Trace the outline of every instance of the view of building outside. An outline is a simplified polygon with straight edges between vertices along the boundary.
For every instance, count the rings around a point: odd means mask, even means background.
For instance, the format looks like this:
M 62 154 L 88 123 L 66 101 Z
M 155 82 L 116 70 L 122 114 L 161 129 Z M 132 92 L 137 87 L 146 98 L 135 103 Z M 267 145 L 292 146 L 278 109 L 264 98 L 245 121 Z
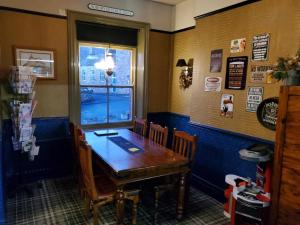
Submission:
M 87 125 L 88 124 L 97 124 L 121 122 L 132 121 L 133 90 L 131 85 L 132 57 L 132 51 L 123 49 L 109 49 L 110 53 L 112 53 L 115 65 L 112 76 L 107 76 L 104 70 L 98 69 L 95 67 L 95 63 L 105 59 L 105 52 L 107 49 L 103 47 L 97 47 L 90 45 L 80 45 L 79 52 L 80 50 L 80 81 L 81 89 L 80 95 L 81 99 L 81 124 Z M 94 86 L 100 86 L 98 87 L 89 87 L 89 85 Z

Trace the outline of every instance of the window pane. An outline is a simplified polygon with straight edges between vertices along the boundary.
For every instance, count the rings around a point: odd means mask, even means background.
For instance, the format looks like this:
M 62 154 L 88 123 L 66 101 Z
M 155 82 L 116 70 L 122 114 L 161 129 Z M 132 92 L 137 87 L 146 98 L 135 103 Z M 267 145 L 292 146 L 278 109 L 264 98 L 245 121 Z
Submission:
M 109 93 L 109 122 L 122 122 L 131 121 L 132 119 L 132 89 L 130 88 L 110 88 Z
M 105 60 L 105 53 L 108 49 L 103 47 L 99 47 L 89 46 L 80 45 L 80 85 L 106 85 L 105 75 L 105 71 L 101 69 L 97 69 L 94 64 L 99 62 Z M 125 85 L 131 85 L 131 63 L 132 52 L 131 50 L 110 48 L 109 51 L 112 54 L 115 65 L 114 72 L 111 76 L 107 77 L 108 81 L 108 85 L 116 85 L 120 86 Z
M 132 51 L 130 50 L 120 49 L 116 49 L 115 52 L 115 58 L 114 56 L 115 62 L 115 66 L 114 73 L 112 76 L 112 82 L 111 80 L 112 85 L 116 85 L 120 86 L 125 85 L 131 85 L 131 63 Z
M 94 124 L 107 123 L 107 88 L 93 88 L 81 87 L 80 89 L 81 103 L 81 124 L 86 125 L 90 124 Z
M 80 84 L 83 85 L 104 85 L 106 84 L 105 75 L 105 71 L 101 70 L 95 68 L 95 63 L 100 62 L 100 61 L 105 59 L 105 48 L 98 47 L 86 46 L 81 45 L 79 51 L 80 49 Z
M 127 122 L 132 121 L 133 95 L 133 88 L 129 88 L 127 87 L 132 84 L 133 58 L 132 60 L 134 50 L 115 47 L 111 47 L 109 50 L 113 58 L 113 65 L 114 63 L 113 74 L 110 76 L 106 76 L 105 65 L 110 62 L 107 56 L 108 48 L 104 45 L 80 44 L 79 49 L 79 70 L 81 105 L 81 124 L 85 125 L 113 123 Z M 106 86 L 104 87 L 96 87 L 97 85 Z M 127 86 L 123 88 L 120 87 Z

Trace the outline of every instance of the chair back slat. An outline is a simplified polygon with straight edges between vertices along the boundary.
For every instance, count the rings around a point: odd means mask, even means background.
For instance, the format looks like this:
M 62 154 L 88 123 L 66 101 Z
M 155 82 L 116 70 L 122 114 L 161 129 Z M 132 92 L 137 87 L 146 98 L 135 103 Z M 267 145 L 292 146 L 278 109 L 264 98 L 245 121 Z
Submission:
M 69 129 L 72 141 L 72 151 L 74 155 L 75 153 L 75 146 L 76 146 L 75 144 L 76 140 L 75 142 L 76 137 L 75 132 L 75 124 L 71 122 L 69 124 Z
M 168 129 L 167 127 L 163 127 L 158 124 L 155 124 L 151 122 L 150 125 L 149 135 L 149 139 L 163 146 L 165 146 L 167 145 Z
M 146 119 L 136 118 L 135 119 L 133 122 L 133 132 L 138 133 L 136 134 L 140 134 L 140 135 L 145 137 L 146 136 L 147 126 L 147 121 Z
M 174 128 L 172 144 L 172 147 L 173 151 L 188 159 L 190 163 L 194 160 L 196 150 L 197 136 L 190 135 L 187 133 L 183 131 L 177 131 L 176 128 Z
M 85 134 L 83 130 L 77 125 L 75 125 L 75 131 L 74 129 L 75 135 L 75 148 L 78 160 L 79 160 L 79 148 L 80 140 L 86 140 L 85 138 Z
M 79 158 L 79 139 L 82 135 L 85 139 L 85 137 L 82 130 L 75 124 L 71 122 L 70 121 L 69 126 L 72 139 L 72 150 L 75 161 L 77 167 L 80 167 Z
M 80 138 L 79 145 L 79 156 L 81 169 L 83 182 L 87 193 L 91 199 L 92 200 L 96 200 L 97 198 L 97 193 L 92 166 L 92 152 L 90 146 L 87 145 L 86 141 L 82 138 Z

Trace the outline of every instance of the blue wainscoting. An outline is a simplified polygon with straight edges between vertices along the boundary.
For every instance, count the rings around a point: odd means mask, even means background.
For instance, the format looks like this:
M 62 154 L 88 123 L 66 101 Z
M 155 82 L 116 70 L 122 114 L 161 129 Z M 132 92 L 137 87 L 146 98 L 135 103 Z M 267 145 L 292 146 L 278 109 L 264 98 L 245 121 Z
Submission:
M 167 112 L 162 112 L 158 113 L 148 113 L 148 121 L 158 123 L 169 128 L 169 134 L 168 145 L 171 146 L 172 132 L 173 128 L 177 128 L 179 130 L 183 130 L 191 134 L 195 134 L 198 136 L 197 151 L 194 165 L 192 171 L 192 181 L 193 185 L 220 201 L 224 201 L 223 191 L 226 188 L 225 179 L 226 174 L 234 174 L 255 179 L 256 168 L 256 164 L 240 159 L 238 152 L 240 149 L 248 147 L 255 143 L 266 144 L 273 148 L 274 143 L 269 141 L 248 136 L 199 124 L 193 123 L 190 120 L 188 116 Z
M 5 209 L 4 192 L 4 188 L 3 181 L 4 181 L 3 177 L 4 173 L 3 168 L 3 158 L 2 137 L 0 137 L 0 225 L 4 225 L 5 223 Z
M 8 191 L 13 187 L 22 183 L 26 183 L 46 178 L 69 175 L 72 171 L 72 164 L 73 162 L 70 144 L 71 144 L 69 132 L 69 119 L 65 117 L 55 117 L 51 118 L 35 118 L 32 123 L 36 125 L 35 135 L 37 139 L 37 144 L 40 148 L 39 154 L 33 162 L 27 161 L 27 154 L 23 154 L 19 151 L 13 151 L 11 142 L 12 130 L 11 120 L 3 120 L 3 133 L 2 137 L 3 143 L 2 142 L 4 165 L 4 171 L 5 185 Z

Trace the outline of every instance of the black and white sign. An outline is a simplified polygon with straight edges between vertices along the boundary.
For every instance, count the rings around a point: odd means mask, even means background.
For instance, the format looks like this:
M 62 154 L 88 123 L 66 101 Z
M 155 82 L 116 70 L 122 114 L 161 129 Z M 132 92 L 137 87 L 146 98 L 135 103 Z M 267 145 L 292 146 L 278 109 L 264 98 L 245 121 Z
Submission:
M 257 112 L 257 117 L 260 123 L 265 127 L 272 130 L 276 130 L 276 125 L 278 114 L 278 98 L 274 97 L 275 98 L 269 98 L 262 101 L 258 107 Z
M 262 35 L 257 35 L 253 37 L 252 50 L 252 60 L 254 61 L 258 61 L 267 60 L 268 58 L 268 50 L 269 46 L 270 36 L 269 34 L 260 34 Z
M 259 104 L 262 102 L 263 96 L 263 87 L 249 87 L 248 89 L 247 102 L 246 107 L 246 111 L 251 112 L 256 112 Z
M 114 8 L 106 6 L 103 6 L 95 4 L 89 3 L 88 5 L 88 9 L 93 10 L 105 12 L 116 14 L 128 16 L 134 16 L 134 12 L 129 10 Z
M 246 56 L 243 56 L 239 57 L 231 57 L 227 58 L 226 78 L 225 83 L 225 87 L 226 89 L 243 90 L 245 89 L 247 72 L 248 57 Z

